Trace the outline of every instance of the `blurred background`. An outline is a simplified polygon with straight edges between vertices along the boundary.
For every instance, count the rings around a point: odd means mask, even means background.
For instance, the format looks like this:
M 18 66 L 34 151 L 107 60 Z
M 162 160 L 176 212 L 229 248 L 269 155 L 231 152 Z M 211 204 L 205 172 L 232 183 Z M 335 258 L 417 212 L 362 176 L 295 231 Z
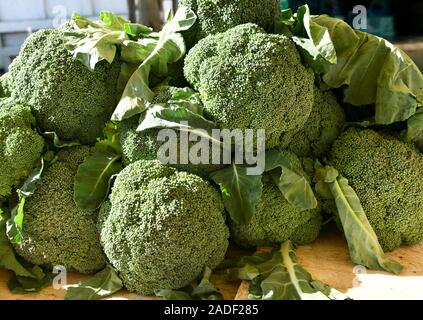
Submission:
M 132 21 L 136 21 L 151 26 L 155 29 L 160 29 L 166 12 L 177 7 L 177 0 L 0 0 L 0 74 L 6 71 L 9 64 L 18 53 L 22 43 L 30 33 L 42 28 L 56 27 L 68 19 L 74 11 L 95 20 L 101 10 L 109 10 L 126 17 Z M 421 69 L 423 68 L 423 0 L 362 0 L 358 1 L 344 0 L 316 0 L 312 1 L 298 0 L 281 0 L 281 9 L 290 7 L 295 11 L 297 7 L 307 3 L 310 7 L 313 14 L 327 14 L 341 18 L 349 23 L 353 22 L 358 13 L 362 12 L 359 8 L 365 8 L 367 20 L 365 31 L 387 38 L 403 49 L 414 59 Z

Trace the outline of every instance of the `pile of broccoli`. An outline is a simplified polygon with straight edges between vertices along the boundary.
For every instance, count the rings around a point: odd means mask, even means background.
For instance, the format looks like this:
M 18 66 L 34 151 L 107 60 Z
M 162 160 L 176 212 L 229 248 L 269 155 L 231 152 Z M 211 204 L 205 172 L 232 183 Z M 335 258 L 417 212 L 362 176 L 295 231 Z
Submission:
M 402 245 L 412 245 L 423 241 L 423 154 L 396 129 L 403 124 L 365 128 L 372 121 L 357 123 L 345 110 L 355 108 L 344 103 L 335 92 L 322 84 L 320 76 L 306 60 L 288 33 L 274 28 L 281 20 L 278 0 L 181 0 L 179 5 L 191 8 L 198 18 L 191 29 L 181 31 L 182 35 L 168 34 L 158 40 L 160 59 L 146 59 L 141 66 L 128 65 L 120 43 L 134 56 L 150 54 L 158 35 L 136 25 L 124 25 L 122 20 L 108 20 L 109 25 L 89 24 L 94 31 L 88 41 L 79 55 L 72 54 L 65 45 L 67 33 L 84 30 L 69 22 L 56 29 L 41 30 L 29 36 L 7 74 L 0 79 L 0 213 L 12 212 L 8 225 L 17 228 L 21 218 L 21 241 L 11 240 L 15 252 L 27 262 L 48 269 L 58 265 L 85 274 L 93 274 L 106 267 L 114 270 L 129 291 L 149 296 L 160 290 L 176 290 L 192 285 L 208 268 L 215 269 L 224 261 L 230 244 L 250 251 L 262 246 L 277 246 L 286 241 L 299 245 L 309 244 L 316 240 L 327 221 L 340 217 L 338 204 L 331 193 L 326 199 L 316 172 L 324 166 L 332 166 L 354 189 L 365 214 L 384 251 L 391 251 Z M 214 126 L 218 129 L 265 129 L 265 152 L 280 155 L 273 164 L 266 161 L 264 173 L 253 178 L 243 175 L 246 164 L 163 164 L 158 161 L 158 152 L 163 143 L 157 139 L 159 130 L 185 117 Z M 178 111 L 170 108 L 175 93 L 184 89 L 192 91 L 200 99 L 201 111 L 197 113 L 182 105 Z M 102 59 L 90 70 L 80 59 L 90 43 L 91 55 L 112 54 L 115 59 Z M 99 205 L 95 210 L 85 208 L 78 200 L 81 184 Z M 120 121 L 108 122 L 123 101 L 135 103 Z M 227 170 L 233 175 L 221 183 L 213 179 L 214 173 Z M 147 118 L 155 107 L 166 111 L 162 118 Z M 140 124 L 146 119 L 157 122 L 140 132 Z M 174 46 L 187 49 L 176 62 Z M 233 217 L 236 210 L 247 218 L 238 220 Z M 125 83 L 137 84 L 121 93 Z M 129 83 L 127 72 L 136 67 Z M 189 148 L 196 143 L 190 139 Z

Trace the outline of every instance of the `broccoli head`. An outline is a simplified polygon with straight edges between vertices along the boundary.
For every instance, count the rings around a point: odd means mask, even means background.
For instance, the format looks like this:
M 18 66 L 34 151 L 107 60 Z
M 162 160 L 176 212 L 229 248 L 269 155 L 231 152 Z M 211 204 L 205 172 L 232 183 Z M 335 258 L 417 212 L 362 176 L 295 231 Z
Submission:
M 45 170 L 34 194 L 26 199 L 24 220 L 23 224 L 24 238 L 23 243 L 14 245 L 17 253 L 33 264 L 45 266 L 50 268 L 56 265 L 63 265 L 70 271 L 76 271 L 82 273 L 93 273 L 104 267 L 106 261 L 100 243 L 99 234 L 97 228 L 97 212 L 93 212 L 79 209 L 74 202 L 73 193 L 74 180 L 78 167 L 90 153 L 90 147 L 73 147 L 61 150 L 58 154 L 58 159 Z
M 85 144 L 94 143 L 101 134 L 106 121 L 110 119 L 117 102 L 117 81 L 120 71 L 120 66 L 117 61 L 110 65 L 104 60 L 96 66 L 95 70 L 91 71 L 80 62 L 74 59 L 64 46 L 63 39 L 63 31 L 65 27 L 53 30 L 41 30 L 31 35 L 24 44 L 19 55 L 10 66 L 11 90 L 14 98 L 30 105 L 35 112 L 38 126 L 44 131 L 56 132 L 62 140 L 78 140 Z
M 196 24 L 189 32 L 187 42 L 190 43 L 197 41 L 209 35 L 224 32 L 236 26 L 247 23 L 254 23 L 268 31 L 272 31 L 275 22 L 280 13 L 279 4 L 279 0 L 189 0 L 180 0 L 178 5 L 187 7 L 193 10 L 197 15 L 198 19 Z
M 313 91 L 314 77 L 313 72 L 302 65 L 299 53 L 290 39 L 282 35 L 267 34 L 255 24 L 246 24 L 233 28 L 222 34 L 210 36 L 200 41 L 188 54 L 185 60 L 184 72 L 188 81 L 200 94 L 203 101 L 206 114 L 220 125 L 221 129 L 265 129 L 266 137 L 266 147 L 271 148 L 277 146 L 282 135 L 302 128 L 310 115 L 313 104 Z
M 321 158 L 329 152 L 332 145 L 341 132 L 346 121 L 343 109 L 338 103 L 334 94 L 329 91 L 323 91 L 316 87 L 314 88 L 314 103 L 312 111 L 303 129 L 298 132 L 294 133 L 292 137 L 289 135 L 282 137 L 281 146 L 293 152 L 300 157 L 306 157 Z
M 36 161 L 40 159 L 44 144 L 43 138 L 32 128 L 35 124 L 35 120 L 29 107 L 21 104 L 17 104 L 10 98 L 4 98 L 0 100 L 0 153 L 1 157 L 0 168 L 0 201 L 9 196 L 15 187 L 20 187 L 20 182 L 29 176 Z
M 370 223 L 374 229 L 382 247 L 386 251 L 390 251 L 402 245 L 411 245 L 416 244 L 423 240 L 423 155 L 411 144 L 405 143 L 385 132 L 379 133 L 369 129 L 350 128 L 336 140 L 331 151 L 329 161 L 349 182 L 356 192 L 361 202 Z
M 127 165 L 140 160 L 156 160 L 158 151 L 164 142 L 158 141 L 157 138 L 160 129 L 151 129 L 140 132 L 135 131 L 139 124 L 139 117 L 136 116 L 121 122 L 120 127 L 120 140 L 122 147 L 124 163 Z M 176 164 L 174 165 L 170 165 L 181 171 L 186 171 L 200 176 L 206 178 L 213 172 L 222 168 L 222 165 L 204 164 Z M 151 103 L 165 103 L 169 101 L 173 95 L 179 88 L 167 86 L 159 86 L 154 89 L 155 97 Z M 194 142 L 190 142 L 191 146 Z
M 298 208 L 287 201 L 269 174 L 263 175 L 263 192 L 260 200 L 256 206 L 256 212 L 247 224 L 238 224 L 232 221 L 231 224 L 231 235 L 235 242 L 239 245 L 246 248 L 279 244 L 289 240 L 296 244 L 302 245 L 311 243 L 318 237 L 321 227 L 321 211 L 319 206 L 315 209 L 302 211 Z M 290 160 L 296 170 L 306 175 L 303 170 L 301 160 L 289 151 L 284 153 Z
M 223 259 L 227 250 L 229 233 L 224 219 L 224 207 L 219 194 L 210 184 L 199 177 L 185 172 L 179 172 L 172 168 L 161 165 L 158 161 L 138 161 L 125 168 L 117 177 L 110 198 L 110 204 L 104 207 L 99 218 L 99 225 L 102 245 L 109 260 L 117 270 L 126 288 L 141 294 L 148 295 L 159 289 L 176 289 L 188 285 L 201 274 L 205 266 L 216 268 Z

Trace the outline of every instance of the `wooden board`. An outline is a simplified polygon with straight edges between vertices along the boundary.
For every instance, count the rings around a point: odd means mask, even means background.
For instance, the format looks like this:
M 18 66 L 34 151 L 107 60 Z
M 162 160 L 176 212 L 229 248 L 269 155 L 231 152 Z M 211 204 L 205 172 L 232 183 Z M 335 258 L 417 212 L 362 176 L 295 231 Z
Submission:
M 355 266 L 350 261 L 347 244 L 341 235 L 337 235 L 333 233 L 325 233 L 315 242 L 311 245 L 299 247 L 297 251 L 298 258 L 303 267 L 311 273 L 314 278 L 322 281 L 355 299 L 423 299 L 423 243 L 413 247 L 405 247 L 388 254 L 392 258 L 396 259 L 404 265 L 404 270 L 401 276 L 395 276 L 382 272 L 367 271 L 363 268 Z M 6 270 L 0 270 L 0 299 L 13 300 L 27 299 L 32 300 L 52 300 L 63 299 L 66 290 L 56 290 L 51 287 L 45 288 L 41 292 L 32 294 L 11 294 L 7 288 L 7 280 L 10 275 Z M 216 286 L 221 290 L 227 300 L 238 299 L 246 299 L 248 295 L 248 283 L 236 284 L 227 284 L 220 282 L 215 282 Z M 123 291 L 111 297 L 115 299 L 148 300 L 155 298 L 141 296 Z M 68 284 L 73 284 L 88 277 L 72 273 L 68 278 Z

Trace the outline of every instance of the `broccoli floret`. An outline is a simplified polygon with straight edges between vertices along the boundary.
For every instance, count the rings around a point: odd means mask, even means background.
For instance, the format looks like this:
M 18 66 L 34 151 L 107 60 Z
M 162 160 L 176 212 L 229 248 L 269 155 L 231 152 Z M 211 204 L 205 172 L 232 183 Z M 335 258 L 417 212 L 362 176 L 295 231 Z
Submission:
M 62 140 L 78 140 L 85 144 L 93 144 L 100 135 L 105 124 L 110 118 L 117 103 L 117 81 L 120 71 L 120 64 L 116 62 L 109 64 L 102 60 L 92 72 L 80 62 L 74 59 L 64 46 L 63 39 L 63 28 L 53 30 L 41 30 L 31 35 L 24 44 L 19 55 L 10 66 L 11 90 L 14 98 L 30 105 L 34 110 L 38 125 L 43 131 L 56 132 Z
M 288 135 L 284 136 L 281 142 L 281 147 L 290 150 L 300 157 L 307 157 L 320 158 L 328 153 L 333 143 L 340 134 L 345 123 L 345 114 L 342 107 L 338 103 L 334 94 L 329 91 L 323 91 L 316 87 L 314 88 L 314 103 L 312 111 L 307 121 L 302 130 L 294 134 L 292 138 Z
M 282 35 L 273 35 L 264 33 L 263 29 L 253 24 L 245 24 L 231 29 L 225 33 L 207 37 L 199 42 L 189 53 L 186 58 L 184 72 L 188 81 L 200 94 L 204 104 L 206 115 L 216 121 L 221 128 L 232 129 L 265 129 L 266 135 L 266 148 L 276 147 L 282 135 L 302 128 L 310 115 L 313 104 L 313 90 L 314 76 L 312 71 L 304 67 L 301 63 L 300 56 L 291 40 Z
M 24 209 L 25 214 L 23 223 L 24 241 L 19 245 L 15 245 L 16 252 L 29 262 L 50 268 L 56 265 L 64 265 L 68 271 L 77 271 L 81 273 L 93 273 L 104 267 L 106 261 L 102 249 L 97 228 L 97 212 L 93 212 L 79 209 L 74 202 L 74 180 L 78 167 L 90 153 L 90 147 L 75 147 L 65 149 L 59 152 L 57 161 L 45 170 L 33 196 L 27 198 Z
M 117 177 L 110 198 L 110 205 L 100 212 L 99 225 L 102 245 L 109 260 L 116 269 L 127 289 L 141 294 L 148 295 L 159 289 L 176 289 L 188 285 L 200 275 L 205 266 L 216 268 L 223 259 L 227 250 L 229 233 L 225 223 L 223 203 L 218 193 L 210 184 L 199 177 L 185 172 L 179 172 L 172 168 L 163 166 L 157 161 L 138 161 L 125 168 Z
M 157 137 L 160 129 L 151 129 L 141 132 L 137 132 L 136 130 L 139 124 L 139 117 L 136 116 L 121 122 L 120 129 L 120 140 L 122 147 L 124 164 L 128 165 L 139 160 L 156 160 L 158 151 L 164 142 L 157 141 Z M 213 172 L 222 168 L 222 165 L 204 164 L 200 164 L 196 165 L 192 164 L 176 164 L 171 166 L 179 170 L 189 172 L 200 176 L 206 178 Z M 165 103 L 169 101 L 173 94 L 180 88 L 165 86 L 159 86 L 154 89 L 155 97 L 151 103 Z M 195 142 L 190 142 L 191 147 Z
M 0 168 L 0 202 L 9 196 L 15 187 L 20 187 L 20 182 L 28 177 L 36 161 L 40 159 L 44 144 L 43 138 L 39 135 L 32 128 L 35 124 L 35 120 L 29 107 L 21 104 L 17 104 L 10 98 L 0 99 L 0 153 L 1 157 Z
M 302 211 L 287 201 L 270 175 L 266 174 L 263 177 L 263 192 L 260 200 L 256 206 L 256 211 L 251 220 L 246 224 L 238 224 L 232 221 L 231 224 L 231 235 L 235 242 L 239 245 L 246 248 L 279 244 L 288 240 L 300 245 L 308 244 L 312 242 L 318 237 L 321 227 L 321 211 L 319 206 L 315 209 Z M 303 172 L 301 160 L 292 153 L 285 151 L 285 155 L 289 158 L 291 163 L 298 172 Z
M 188 0 L 180 0 L 178 5 L 188 7 L 196 13 L 198 18 L 196 25 L 188 31 L 188 44 L 195 42 L 209 35 L 224 32 L 236 26 L 247 23 L 253 23 L 258 25 L 268 31 L 273 31 L 273 27 L 276 20 L 280 13 L 279 4 L 278 0 Z
M 411 144 L 407 144 L 384 132 L 380 133 L 367 129 L 350 128 L 335 141 L 330 156 L 330 163 L 347 179 L 358 195 L 369 221 L 375 231 L 380 243 L 385 251 L 393 250 L 401 245 L 413 245 L 423 241 L 423 155 Z
M 9 97 L 10 97 L 11 94 L 9 88 L 9 79 L 10 77 L 8 73 L 6 73 L 0 77 L 0 98 Z

